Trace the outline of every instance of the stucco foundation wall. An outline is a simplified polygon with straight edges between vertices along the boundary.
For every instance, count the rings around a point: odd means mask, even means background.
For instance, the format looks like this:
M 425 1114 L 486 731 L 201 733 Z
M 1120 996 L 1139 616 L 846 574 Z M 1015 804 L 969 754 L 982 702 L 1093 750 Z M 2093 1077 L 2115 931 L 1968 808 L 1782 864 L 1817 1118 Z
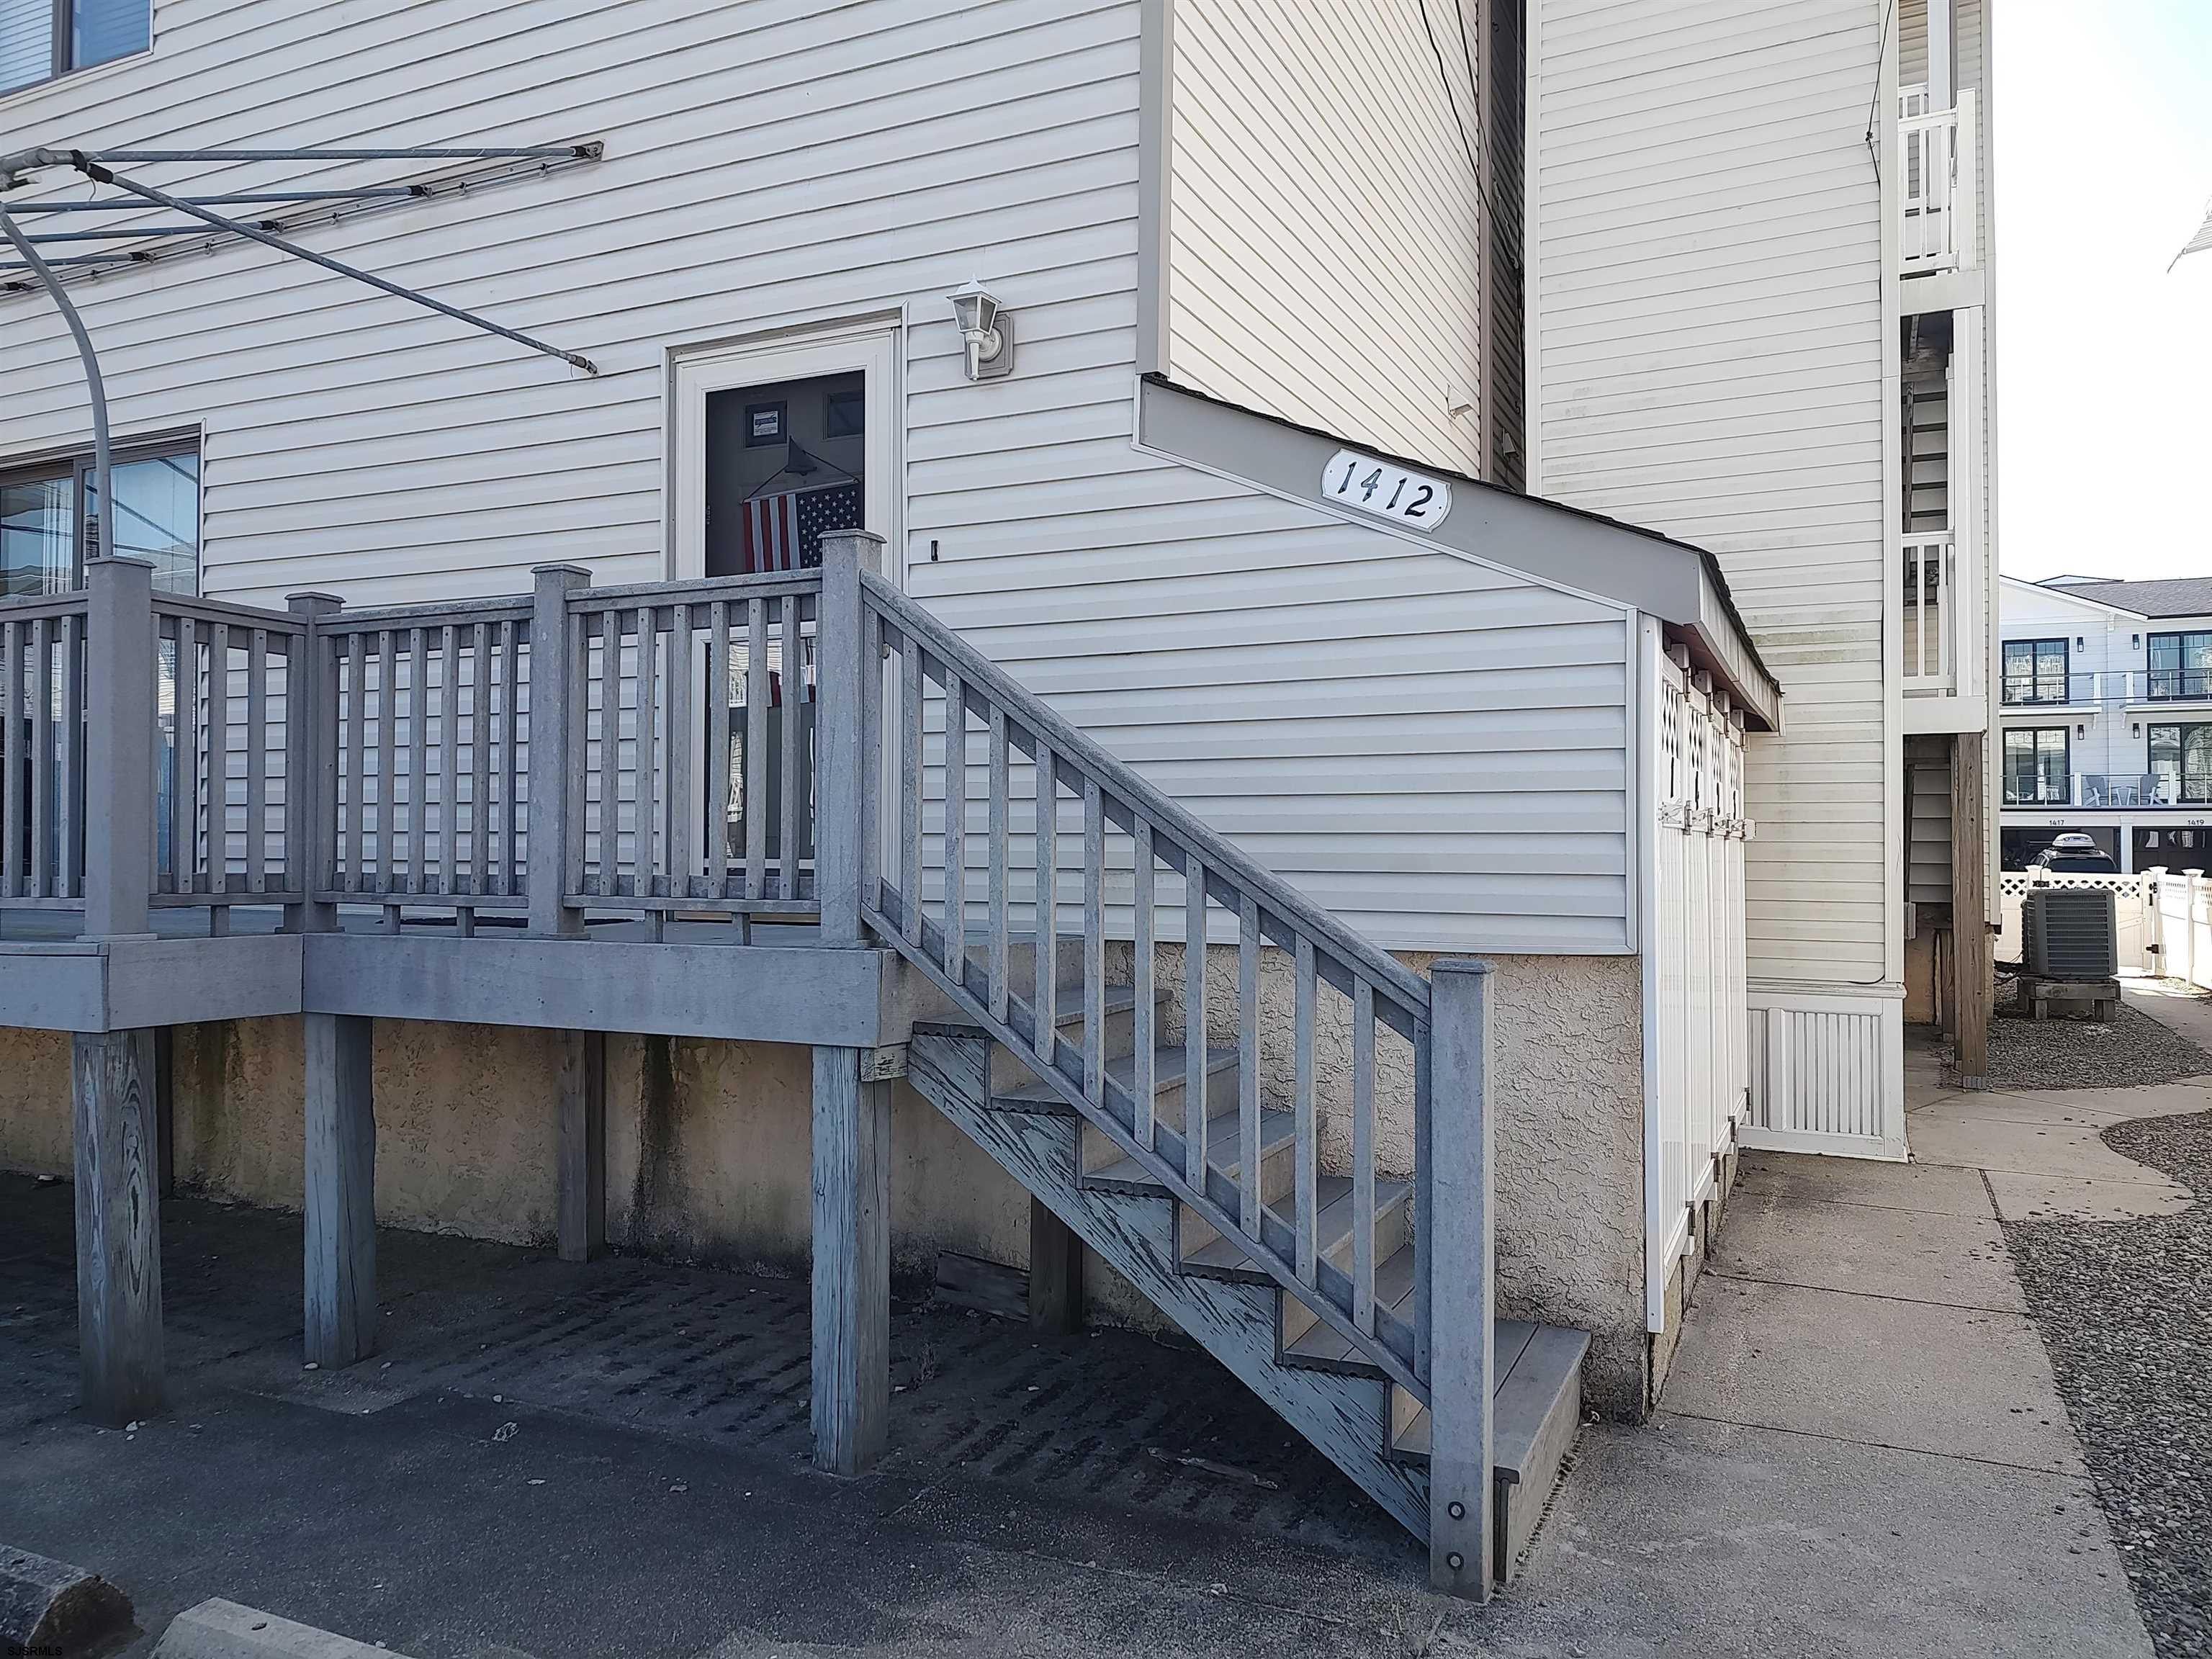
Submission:
M 609 1240 L 618 1246 L 673 1257 L 728 1261 L 762 1273 L 798 1274 L 806 1272 L 811 1246 L 811 1054 L 801 1046 L 628 1036 L 609 1039 L 607 1160 Z M 1030 1256 L 1030 1206 L 1027 1192 L 902 1081 L 892 1085 L 891 1227 L 894 1275 L 911 1286 L 933 1281 L 938 1254 L 947 1250 L 1025 1268 Z M 1151 1304 L 1096 1258 L 1086 1261 L 1086 1295 L 1092 1316 L 1157 1328 L 1164 1320 Z
M 70 1178 L 73 1166 L 70 1071 L 71 1039 L 67 1033 L 0 1027 L 0 1169 L 9 1172 Z
M 556 1042 L 552 1033 L 528 1029 L 380 1020 L 374 1036 L 377 1219 L 381 1224 L 522 1244 L 550 1243 L 555 1215 Z M 179 1027 L 173 1059 L 174 1176 L 179 1186 L 218 1197 L 296 1210 L 303 1197 L 302 1022 L 289 1017 Z
M 1498 1299 L 1504 1315 L 1581 1328 L 1593 1336 L 1584 1387 L 1591 1404 L 1611 1416 L 1640 1418 L 1649 1400 L 1650 1351 L 1644 1308 L 1641 966 L 1634 957 L 1487 956 L 1493 970 L 1493 1133 Z M 1316 1085 L 1324 1169 L 1350 1173 L 1352 1049 L 1349 999 L 1324 988 L 1316 1006 Z M 1377 1164 L 1383 1174 L 1403 1175 L 1413 1164 L 1412 1048 L 1401 1037 L 1383 1031 L 1376 1044 Z M 1295 965 L 1285 953 L 1267 949 L 1261 957 L 1262 1091 L 1287 1100 L 1294 1085 Z M 1239 952 L 1232 945 L 1209 945 L 1206 973 L 1207 1017 L 1214 1034 L 1234 1027 Z M 1185 1027 L 1183 946 L 1156 945 L 1155 978 L 1170 994 L 1161 1023 L 1178 1042 Z M 1446 953 L 1398 951 L 1398 959 L 1421 975 Z M 1108 947 L 1109 976 L 1127 977 L 1130 946 Z
M 1641 1003 L 1638 963 L 1627 957 L 1493 957 L 1498 1291 L 1504 1312 L 1591 1332 L 1586 1393 L 1597 1409 L 1630 1418 L 1644 1410 L 1651 1372 L 1643 1304 Z M 607 1040 L 608 1236 L 618 1248 L 794 1274 L 805 1272 L 810 1247 L 811 1060 L 805 1047 L 621 1036 Z M 379 1021 L 376 1027 L 377 1214 L 381 1224 L 527 1244 L 550 1244 L 556 1211 L 556 1036 L 543 1030 Z M 178 1184 L 219 1197 L 295 1210 L 301 1204 L 301 1023 L 280 1018 L 179 1028 L 173 1048 L 173 1149 Z M 1030 1208 L 1026 1192 L 902 1082 L 893 1085 L 893 1267 L 908 1283 L 929 1279 L 942 1249 L 1026 1267 Z M 0 1164 L 65 1176 L 70 1173 L 68 1038 L 51 1034 L 0 1031 Z M 1322 998 L 1316 1050 L 1325 1166 L 1349 1170 L 1351 1048 L 1348 1002 L 1332 993 Z M 1387 1173 L 1412 1164 L 1412 1054 L 1402 1040 L 1386 1035 L 1377 1051 L 1378 1161 Z M 1263 1087 L 1285 1099 L 1291 1090 L 1292 966 L 1271 951 L 1261 968 Z M 1095 1316 L 1157 1327 L 1158 1312 L 1094 1259 L 1086 1284 Z M 1207 953 L 1209 1016 L 1224 1030 L 1235 1009 L 1236 951 L 1224 945 Z M 1155 971 L 1173 994 L 1160 1024 L 1172 1040 L 1182 1032 L 1182 950 L 1162 946 Z M 1434 956 L 1405 954 L 1408 967 L 1425 973 Z

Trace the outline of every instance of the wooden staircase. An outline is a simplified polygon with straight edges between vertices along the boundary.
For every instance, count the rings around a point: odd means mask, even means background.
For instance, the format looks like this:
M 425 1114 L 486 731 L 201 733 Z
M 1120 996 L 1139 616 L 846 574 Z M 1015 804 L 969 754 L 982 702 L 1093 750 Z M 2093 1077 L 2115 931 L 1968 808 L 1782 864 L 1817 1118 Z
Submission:
M 911 600 L 868 574 L 860 591 L 860 663 L 888 660 L 896 697 L 863 699 L 857 756 L 834 757 L 861 781 L 860 922 L 929 981 L 908 1054 L 909 1081 L 1085 1242 L 1430 1547 L 1432 1586 L 1480 1598 L 1506 1577 L 1542 1510 L 1577 1425 L 1583 1335 L 1495 1320 L 1487 967 L 1441 961 L 1424 978 L 1243 854 L 1058 715 Z M 1323 1124 L 1348 1129 L 1349 1167 L 1322 1167 Z M 1379 1147 L 1410 1134 L 1413 1169 L 1403 1176 L 1380 1168 Z M 1126 975 L 1109 976 L 1109 931 L 1116 958 L 1127 941 Z
M 1219 1231 L 1095 1127 L 1014 1050 L 940 1005 L 939 1016 L 917 1024 L 908 1060 L 909 1083 L 1094 1250 L 1403 1525 L 1425 1542 L 1429 1529 L 1430 1411 L 1253 1258 L 1236 1237 Z M 1501 1320 L 1496 1324 L 1492 1460 L 1492 1578 L 1505 1584 L 1547 1502 L 1579 1424 L 1581 1368 L 1589 1340 L 1582 1332 Z M 1377 1181 L 1371 1224 L 1376 1300 L 1410 1318 L 1417 1260 L 1412 1237 L 1413 1182 Z M 1245 1158 L 1237 1099 L 1237 1049 L 1212 1048 L 1206 1058 L 1208 1163 L 1225 1177 L 1241 1181 Z M 1269 1208 L 1286 1211 L 1292 1197 L 1295 1129 L 1292 1112 L 1268 1105 L 1261 1114 L 1260 1188 Z M 1317 1248 L 1323 1257 L 1352 1270 L 1357 1207 L 1350 1177 L 1322 1174 L 1317 1182 Z M 1127 1083 L 1134 1073 L 1134 988 L 1121 982 L 1105 990 L 1108 1071 Z M 1188 1054 L 1179 1041 L 1154 1048 L 1155 1121 L 1184 1130 Z M 1073 1030 L 1084 1018 L 1079 985 L 1061 986 L 1060 1027 Z M 1156 999 L 1155 1024 L 1164 1022 L 1166 996 Z

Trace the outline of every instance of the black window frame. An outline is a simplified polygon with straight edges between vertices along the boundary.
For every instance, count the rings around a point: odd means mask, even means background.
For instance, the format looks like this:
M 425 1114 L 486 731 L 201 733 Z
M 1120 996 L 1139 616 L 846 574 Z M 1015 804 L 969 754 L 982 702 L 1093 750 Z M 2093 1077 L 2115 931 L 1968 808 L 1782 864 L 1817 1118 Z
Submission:
M 2020 640 L 2008 639 L 2002 642 L 2001 672 L 2001 698 L 2003 707 L 2058 706 L 2068 702 L 2070 685 L 2070 640 L 2065 637 Z M 2051 648 L 2057 650 L 2057 664 L 2055 694 L 2048 690 L 2052 680 L 2045 665 L 2045 659 Z M 2015 675 L 2013 660 L 2016 647 L 2027 651 L 2028 667 L 2025 676 Z M 2025 686 L 2022 695 L 2014 695 L 2016 683 Z
M 2175 785 L 2169 799 L 2154 785 L 2163 804 L 2185 805 L 2212 804 L 2212 750 L 2200 757 L 2200 767 L 2192 772 L 2186 764 L 2186 752 L 2192 736 L 2199 732 L 2212 734 L 2212 720 L 2169 721 L 2145 726 L 2147 769 L 2154 780 L 2172 777 Z M 2171 763 L 2162 769 L 2159 754 L 2162 735 L 2170 733 Z
M 114 55 L 81 63 L 76 60 L 76 41 L 78 9 L 84 0 L 52 0 L 50 22 L 51 35 L 48 72 L 0 89 L 0 100 L 33 88 L 47 85 L 78 72 L 150 53 L 154 44 L 154 0 L 140 0 L 144 16 L 143 44 Z
M 2212 658 L 2212 629 L 2193 629 L 2160 630 L 2146 635 L 2146 702 L 2200 701 L 2212 699 L 2212 669 L 2191 669 L 2185 665 L 2189 641 L 2205 641 L 2208 658 Z M 2161 644 L 2172 641 L 2175 660 L 2172 666 L 2161 668 L 2155 663 Z
M 67 471 L 72 479 L 71 564 L 70 591 L 82 588 L 89 531 L 88 507 L 95 466 L 90 450 L 50 453 L 31 459 L 0 459 L 0 485 L 39 482 Z M 201 435 L 197 431 L 160 434 L 111 445 L 111 471 L 134 464 L 191 454 L 197 464 L 204 465 Z M 195 512 L 193 582 L 188 592 L 198 595 L 204 574 L 204 474 L 196 474 L 196 490 L 200 496 Z M 161 586 L 158 568 L 155 586 Z
M 2008 805 L 2022 806 L 2067 805 L 2071 799 L 2070 746 L 2073 736 L 2071 727 L 2063 726 L 2008 727 L 2003 730 L 2002 749 L 2002 781 L 2003 803 Z M 2014 765 L 2014 738 L 2027 738 L 2034 740 L 2031 745 L 2034 779 L 2039 784 L 2045 779 L 2046 757 L 2041 738 L 2054 734 L 2060 738 L 2058 791 L 2055 797 L 2021 793 Z

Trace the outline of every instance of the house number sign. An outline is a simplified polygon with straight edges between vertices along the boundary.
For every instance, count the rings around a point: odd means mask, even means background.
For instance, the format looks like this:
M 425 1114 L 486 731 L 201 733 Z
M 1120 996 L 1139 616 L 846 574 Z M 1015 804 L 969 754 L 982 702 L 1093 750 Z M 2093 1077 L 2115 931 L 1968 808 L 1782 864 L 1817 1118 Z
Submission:
M 1324 466 L 1321 490 L 1324 500 L 1349 506 L 1373 515 L 1423 530 L 1433 530 L 1443 521 L 1452 504 L 1449 483 L 1348 449 L 1340 449 Z

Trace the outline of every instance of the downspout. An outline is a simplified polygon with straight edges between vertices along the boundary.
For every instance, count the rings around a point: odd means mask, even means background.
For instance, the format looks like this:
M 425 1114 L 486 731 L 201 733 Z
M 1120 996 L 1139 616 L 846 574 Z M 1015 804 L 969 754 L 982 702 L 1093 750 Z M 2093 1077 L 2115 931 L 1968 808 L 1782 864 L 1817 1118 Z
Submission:
M 28 237 L 22 233 L 3 205 L 0 204 L 0 234 L 4 234 L 47 292 L 73 337 L 82 362 L 91 406 L 94 449 L 94 497 L 98 510 L 86 518 L 93 556 L 106 556 L 110 550 L 100 527 L 103 516 L 112 516 L 111 459 L 107 404 L 99 361 L 80 314 Z M 15 177 L 9 166 L 21 160 L 21 156 L 0 157 L 0 188 L 5 188 Z

